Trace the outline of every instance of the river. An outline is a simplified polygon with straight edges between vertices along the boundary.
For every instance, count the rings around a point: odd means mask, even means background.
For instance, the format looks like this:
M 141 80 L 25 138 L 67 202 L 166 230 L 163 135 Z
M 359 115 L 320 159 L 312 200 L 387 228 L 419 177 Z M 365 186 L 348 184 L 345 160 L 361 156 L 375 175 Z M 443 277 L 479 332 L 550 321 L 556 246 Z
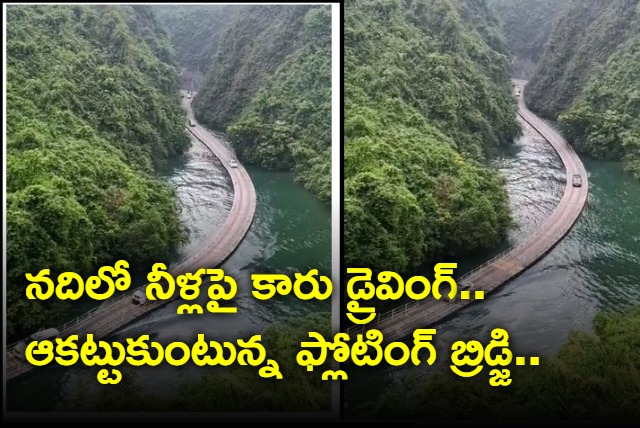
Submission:
M 123 341 L 127 337 L 137 337 L 143 334 L 150 334 L 152 339 L 164 343 L 177 340 L 190 341 L 200 332 L 211 340 L 233 340 L 261 332 L 269 325 L 290 316 L 305 316 L 312 312 L 330 311 L 330 302 L 302 301 L 293 297 L 260 301 L 251 296 L 251 273 L 305 273 L 312 268 L 318 268 L 322 274 L 331 275 L 331 232 L 330 209 L 294 182 L 291 174 L 267 171 L 257 168 L 247 167 L 257 192 L 257 208 L 254 221 L 245 239 L 233 254 L 221 267 L 238 282 L 238 292 L 233 301 L 238 309 L 238 314 L 176 315 L 177 300 L 151 313 L 113 335 L 112 339 Z M 222 225 L 233 201 L 233 192 L 230 179 L 220 162 L 200 142 L 194 142 L 188 152 L 169 161 L 159 173 L 176 188 L 180 207 L 182 224 L 188 228 L 189 241 L 178 248 L 171 263 L 175 264 L 202 245 L 206 236 Z M 7 390 L 7 408 L 11 411 L 43 411 L 55 409 L 68 409 L 78 397 L 109 386 L 100 385 L 96 379 L 96 367 L 88 368 L 78 364 L 68 368 L 54 366 L 42 369 L 10 383 Z M 203 373 L 192 364 L 177 368 L 165 365 L 152 368 L 144 367 L 138 370 L 133 381 L 140 390 L 155 394 L 171 393 L 175 386 Z
M 620 163 L 582 158 L 589 173 L 590 192 L 588 205 L 573 229 L 543 260 L 481 302 L 464 309 L 449 320 L 437 325 L 436 345 L 439 355 L 446 355 L 451 343 L 458 338 L 488 340 L 490 330 L 495 327 L 507 328 L 515 355 L 552 356 L 566 341 L 570 331 L 591 331 L 593 317 L 598 312 L 620 310 L 640 303 L 640 184 L 621 169 Z M 242 283 L 237 301 L 238 315 L 218 315 L 202 318 L 175 315 L 176 302 L 153 313 L 115 335 L 120 339 L 149 332 L 156 340 L 189 338 L 197 332 L 229 339 L 262 329 L 282 316 L 299 315 L 325 308 L 295 299 L 260 302 L 250 296 L 250 286 L 246 281 L 252 272 L 293 271 L 311 266 L 330 271 L 330 210 L 293 182 L 291 175 L 248 168 L 258 195 L 256 218 L 246 238 L 222 268 Z M 460 261 L 460 266 L 474 266 L 523 239 L 551 213 L 562 195 L 564 176 L 561 164 L 552 148 L 530 128 L 526 128 L 524 135 L 491 162 L 506 178 L 512 211 L 518 227 L 510 231 L 508 241 L 491 253 Z M 218 161 L 200 144 L 194 144 L 188 153 L 171 161 L 163 173 L 178 191 L 184 225 L 189 225 L 191 239 L 176 253 L 175 262 L 195 249 L 210 230 L 221 225 L 232 199 L 229 180 Z M 47 410 L 73 396 L 82 388 L 98 388 L 94 371 L 77 365 L 70 369 L 47 368 L 11 383 L 8 388 L 8 410 Z M 414 369 L 367 368 L 349 371 L 350 379 L 343 383 L 347 417 L 369 417 L 385 386 L 415 369 L 426 374 L 436 369 L 427 366 Z M 135 381 L 145 390 L 154 392 L 185 380 L 191 371 L 170 368 L 155 376 L 144 376 L 144 369 Z
M 384 388 L 394 382 L 402 382 L 402 378 L 410 373 L 424 376 L 442 369 L 448 370 L 450 376 L 455 376 L 446 366 L 451 345 L 456 340 L 477 339 L 484 343 L 490 339 L 490 330 L 498 326 L 509 331 L 511 347 L 515 355 L 553 356 L 566 341 L 571 331 L 591 332 L 594 314 L 604 311 L 617 311 L 640 303 L 640 204 L 640 183 L 622 170 L 620 163 L 596 160 L 581 156 L 589 175 L 590 190 L 588 205 L 572 230 L 544 259 L 482 301 L 461 310 L 450 319 L 435 326 L 437 333 L 433 341 L 439 356 L 434 367 L 427 366 L 394 368 L 380 367 L 350 368 L 348 381 L 344 382 L 345 416 L 352 418 L 375 417 L 374 410 Z M 506 178 L 512 213 L 518 227 L 509 232 L 508 240 L 493 252 L 458 261 L 462 271 L 478 265 L 525 238 L 553 211 L 563 193 L 565 176 L 560 160 L 554 150 L 543 138 L 527 125 L 522 135 L 513 145 L 505 149 L 491 162 Z M 425 272 L 428 278 L 433 273 Z

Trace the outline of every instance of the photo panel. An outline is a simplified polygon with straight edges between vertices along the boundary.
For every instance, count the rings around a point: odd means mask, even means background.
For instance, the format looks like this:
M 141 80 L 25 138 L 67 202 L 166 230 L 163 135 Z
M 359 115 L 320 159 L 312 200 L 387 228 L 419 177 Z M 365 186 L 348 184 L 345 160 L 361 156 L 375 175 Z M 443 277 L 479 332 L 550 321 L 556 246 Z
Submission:
M 300 344 L 314 331 L 329 338 L 339 330 L 337 285 L 339 254 L 340 167 L 332 157 L 340 154 L 340 3 L 176 4 L 5 4 L 4 68 L 5 72 L 4 221 L 5 416 L 10 420 L 164 420 L 241 421 L 338 420 L 339 381 L 323 380 L 322 371 L 332 369 L 331 360 L 311 372 L 298 356 Z

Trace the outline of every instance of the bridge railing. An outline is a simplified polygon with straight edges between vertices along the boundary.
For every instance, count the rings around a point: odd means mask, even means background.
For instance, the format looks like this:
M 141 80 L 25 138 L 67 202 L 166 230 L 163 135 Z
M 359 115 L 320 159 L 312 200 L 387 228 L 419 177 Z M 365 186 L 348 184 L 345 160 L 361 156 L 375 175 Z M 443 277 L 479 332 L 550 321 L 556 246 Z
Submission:
M 81 322 L 96 315 L 108 310 L 123 300 L 128 299 L 137 291 L 144 291 L 148 283 L 130 289 L 117 295 L 116 297 L 106 300 L 101 304 L 72 320 L 67 322 L 62 325 L 57 327 L 57 329 L 60 333 L 62 335 L 64 331 L 71 327 L 76 326 Z M 184 266 L 189 259 L 189 257 L 168 271 L 175 276 Z M 157 301 L 148 300 L 143 305 L 149 305 Z M 11 345 L 14 346 L 22 341 L 19 341 Z
M 20 342 L 20 341 L 13 343 L 7 346 L 6 350 L 7 356 L 7 357 L 12 354 L 13 350 Z
M 369 329 L 378 326 L 385 321 L 402 315 L 419 305 L 424 303 L 424 300 L 418 300 L 395 308 L 384 313 L 380 313 L 372 322 L 364 325 L 355 325 L 350 327 L 345 331 L 350 335 L 364 332 Z M 500 259 L 507 259 L 511 253 L 517 250 L 517 245 L 504 251 L 490 259 L 468 272 L 457 280 L 457 284 L 462 284 L 479 271 L 484 269 L 495 262 Z M 544 232 L 532 234 L 539 240 L 543 240 L 550 243 L 558 240 L 558 233 L 550 233 L 543 231 Z M 523 264 L 527 264 L 527 262 L 519 257 L 513 257 L 516 261 Z M 428 315 L 426 314 L 412 321 L 425 319 Z
M 379 325 L 390 318 L 403 315 L 410 310 L 423 303 L 425 300 L 420 300 L 392 309 L 392 310 L 378 315 L 374 321 L 365 325 L 356 325 L 346 329 L 347 334 L 360 333 Z M 506 250 L 468 272 L 456 281 L 460 284 L 466 281 L 479 271 L 494 263 L 499 259 L 508 259 L 511 253 L 517 251 L 518 247 L 517 245 Z M 558 241 L 559 237 L 564 235 L 575 221 L 573 218 L 569 223 L 567 228 L 563 227 L 560 232 L 548 233 L 544 228 L 535 232 L 532 234 L 538 241 L 542 240 L 547 243 L 553 243 Z M 542 121 L 542 123 L 552 135 L 552 137 L 560 139 L 566 144 L 557 130 L 546 122 Z M 538 128 L 538 126 L 533 124 L 531 118 L 528 118 L 519 111 L 518 115 L 540 133 L 545 139 L 549 139 Z M 523 98 L 524 90 L 521 90 L 519 100 L 520 107 L 524 111 L 526 115 L 531 114 L 524 103 Z M 516 255 L 511 257 L 515 261 L 523 265 L 529 265 L 531 260 L 521 258 Z M 418 321 L 426 319 L 429 314 L 423 314 L 411 320 L 412 324 Z M 552 143 L 551 146 L 560 154 L 557 147 Z M 566 198 L 567 194 L 565 189 L 562 199 Z M 403 323 L 399 328 L 405 328 L 407 323 Z
M 140 289 L 143 289 L 144 286 L 140 286 L 127 291 L 123 293 L 118 295 L 115 299 L 111 299 L 107 300 L 100 305 L 94 308 L 74 319 L 68 322 L 57 328 L 61 335 L 64 335 L 64 332 L 69 329 L 80 324 L 82 322 L 90 318 L 109 310 L 115 305 L 122 301 L 123 299 L 130 298 L 134 292 Z
M 131 297 L 134 292 L 145 287 L 145 285 L 134 288 L 120 294 L 115 298 L 107 300 L 100 305 L 95 307 L 70 321 L 56 327 L 61 336 L 65 336 L 66 331 L 77 326 L 82 322 L 97 315 L 104 313 L 123 300 Z M 15 347 L 17 345 L 23 341 L 22 339 L 7 346 L 6 351 L 8 353 L 12 351 Z M 148 301 L 144 304 L 148 304 L 154 301 Z
M 136 290 L 143 289 L 146 285 L 137 287 L 119 295 L 115 299 L 107 300 L 102 304 L 71 320 L 56 328 L 59 332 L 61 337 L 66 337 L 72 332 L 68 331 L 76 328 L 84 321 L 108 311 L 115 305 L 122 301 L 124 299 L 129 299 Z M 24 340 L 20 340 L 7 346 L 6 351 L 7 355 L 11 354 L 16 346 Z M 115 322 L 117 324 L 121 322 L 128 314 L 125 313 L 114 320 L 112 320 L 106 325 L 109 326 Z M 167 301 L 152 301 L 148 300 L 140 306 L 149 306 L 159 302 L 165 303 Z
M 362 333 L 374 326 L 379 326 L 381 322 L 403 314 L 424 302 L 424 300 L 418 300 L 395 308 L 387 312 L 378 314 L 374 321 L 364 325 L 355 325 L 349 328 L 345 331 L 350 335 L 356 333 Z M 458 285 L 466 281 L 474 274 L 492 264 L 499 259 L 505 258 L 509 253 L 513 252 L 515 247 L 511 247 L 490 259 L 468 272 L 457 280 Z
M 95 307 L 81 315 L 57 327 L 59 334 L 64 337 L 70 334 L 69 330 L 76 329 L 83 322 L 91 318 L 110 310 L 124 299 L 130 299 L 133 293 L 139 290 L 145 290 L 147 283 L 129 290 L 105 301 L 100 305 Z M 193 257 L 187 257 L 181 260 L 172 268 L 169 271 L 174 277 L 185 272 L 191 261 Z M 108 329 L 115 326 L 117 328 L 119 323 L 129 318 L 127 312 L 114 319 L 110 318 L 109 322 L 99 327 L 103 330 L 105 325 Z M 153 306 L 162 305 L 177 298 L 177 293 L 172 298 L 165 300 L 148 300 L 143 304 L 138 306 Z M 6 350 L 7 355 L 11 354 L 16 346 L 25 339 L 7 345 Z M 185 125 L 185 129 L 196 138 L 202 141 L 200 137 L 189 127 Z M 230 156 L 233 152 L 228 146 L 223 145 L 224 150 L 226 150 Z M 225 169 L 229 170 L 229 167 L 223 162 Z

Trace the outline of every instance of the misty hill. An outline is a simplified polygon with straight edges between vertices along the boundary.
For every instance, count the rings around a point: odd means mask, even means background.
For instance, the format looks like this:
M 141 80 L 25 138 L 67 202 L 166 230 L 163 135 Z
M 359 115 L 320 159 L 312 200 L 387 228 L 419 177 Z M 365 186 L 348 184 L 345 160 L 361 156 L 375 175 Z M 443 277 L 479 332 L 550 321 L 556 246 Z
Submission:
M 244 161 L 272 170 L 293 171 L 297 180 L 325 202 L 330 202 L 331 174 L 330 162 L 331 132 L 331 15 L 329 7 L 276 5 L 263 6 L 207 6 L 197 10 L 173 6 L 175 13 L 162 12 L 164 21 L 183 66 L 204 68 L 205 80 L 193 103 L 197 120 L 213 129 L 227 132 L 240 158 Z
M 350 0 L 345 5 L 345 149 L 344 174 L 345 186 L 344 215 L 345 265 L 403 271 L 448 256 L 456 256 L 497 245 L 511 223 L 503 178 L 482 163 L 497 147 L 509 143 L 520 131 L 515 118 L 516 106 L 510 90 L 508 53 L 497 18 L 493 16 L 484 1 L 422 0 L 402 3 L 388 0 Z
M 550 119 L 559 119 L 562 130 L 570 141 L 581 151 L 597 157 L 625 161 L 625 167 L 640 179 L 640 51 L 640 6 L 638 0 L 607 2 L 587 2 L 575 0 L 570 2 L 552 29 L 548 45 L 525 94 L 529 107 Z
M 544 51 L 545 46 L 548 41 L 554 21 L 560 14 L 568 2 L 560 0 L 488 0 L 489 4 L 504 24 L 504 31 L 512 58 L 512 75 L 517 78 L 528 79 Z

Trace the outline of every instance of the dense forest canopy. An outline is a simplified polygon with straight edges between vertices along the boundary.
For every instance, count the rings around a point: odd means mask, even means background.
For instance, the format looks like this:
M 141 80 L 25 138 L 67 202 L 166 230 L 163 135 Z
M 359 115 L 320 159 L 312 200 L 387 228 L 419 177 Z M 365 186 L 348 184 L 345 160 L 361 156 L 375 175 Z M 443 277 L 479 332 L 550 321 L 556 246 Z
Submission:
M 548 44 L 526 92 L 526 101 L 531 108 L 548 118 L 555 119 L 558 114 L 568 109 L 580 95 L 590 79 L 605 66 L 610 56 L 624 45 L 638 30 L 638 0 L 630 0 L 609 2 L 570 0 L 553 27 Z
M 331 132 L 331 15 L 329 6 L 306 6 L 270 5 L 266 6 L 231 6 L 225 9 L 218 6 L 210 6 L 198 11 L 167 13 L 162 16 L 184 66 L 189 67 L 207 65 L 204 86 L 194 99 L 193 104 L 197 120 L 211 128 L 227 132 L 240 159 L 273 170 L 293 171 L 297 180 L 326 203 L 330 201 L 331 175 L 330 162 Z M 212 45 L 201 42 L 204 37 L 210 37 Z
M 238 7 L 229 6 L 189 5 L 182 6 L 174 5 L 157 5 L 152 8 L 163 24 L 176 53 L 176 60 L 180 65 L 189 69 L 204 72 L 211 68 L 213 60 L 218 49 L 218 43 L 223 33 L 234 20 L 234 15 Z
M 482 374 L 470 379 L 461 378 L 445 367 L 446 372 L 420 379 L 412 375 L 389 388 L 378 404 L 376 417 L 394 419 L 450 419 L 454 414 L 456 419 L 518 420 L 601 419 L 609 420 L 636 419 L 640 418 L 640 379 L 637 374 L 640 369 L 640 310 L 634 309 L 622 314 L 598 315 L 594 321 L 594 334 L 573 333 L 554 359 L 542 359 L 539 366 L 510 366 L 512 383 L 507 387 L 490 387 L 486 374 L 490 367 L 485 367 Z
M 69 302 L 26 300 L 26 275 L 49 267 L 53 278 L 65 271 L 73 271 L 85 276 L 95 274 L 97 267 L 125 258 L 132 268 L 146 269 L 145 264 L 166 259 L 174 245 L 183 238 L 173 189 L 154 177 L 154 168 L 167 157 L 183 151 L 190 143 L 184 132 L 184 113 L 178 104 L 178 76 L 171 46 L 152 12 L 145 6 L 7 6 L 7 317 L 9 338 L 31 333 L 69 312 Z
M 542 55 L 547 42 L 555 19 L 562 11 L 566 4 L 565 0 L 489 0 L 490 5 L 498 17 L 503 21 L 506 38 L 512 58 L 512 77 L 527 79 Z
M 553 28 L 547 48 L 525 93 L 527 103 L 533 110 L 550 119 L 558 119 L 565 135 L 580 151 L 601 158 L 625 161 L 625 167 L 640 179 L 640 74 L 640 55 L 638 47 L 640 42 L 640 2 L 636 0 L 605 2 L 589 2 L 574 0 L 569 3 Z
M 601 158 L 624 159 L 626 167 L 640 179 L 640 0 L 605 1 L 489 0 L 495 12 L 503 21 L 512 56 L 538 63 L 535 72 L 525 92 L 526 101 L 531 108 L 551 120 L 558 120 L 564 134 L 578 149 Z M 637 419 L 640 415 L 640 381 L 637 373 L 640 368 L 640 310 L 636 308 L 623 313 L 600 314 L 595 317 L 593 334 L 573 333 L 555 357 L 541 360 L 540 366 L 510 367 L 512 383 L 508 388 L 489 387 L 487 369 L 472 379 L 461 378 L 445 367 L 438 373 L 409 373 L 386 388 L 377 405 L 375 417 L 383 419 L 448 419 L 453 418 L 474 420 L 535 419 Z M 369 133 L 372 125 L 364 120 L 358 125 Z M 517 74 L 525 69 L 511 68 Z M 382 158 L 383 149 L 377 155 Z
M 398 270 L 403 271 L 441 257 L 457 255 L 496 245 L 510 224 L 507 195 L 501 177 L 482 163 L 497 146 L 508 143 L 520 132 L 515 117 L 515 102 L 510 93 L 507 50 L 498 23 L 484 1 L 422 0 L 399 2 L 388 0 L 348 0 L 345 5 L 345 84 L 344 238 L 346 265 Z
M 125 368 L 122 382 L 109 388 L 99 388 L 95 394 L 88 394 L 81 388 L 68 400 L 56 410 L 63 411 L 177 411 L 193 412 L 214 411 L 227 412 L 231 411 L 270 412 L 328 412 L 331 408 L 331 382 L 321 380 L 321 374 L 331 368 L 330 358 L 311 373 L 297 362 L 297 354 L 300 350 L 300 343 L 309 340 L 309 331 L 318 332 L 327 338 L 331 336 L 331 313 L 319 312 L 304 317 L 284 318 L 266 328 L 261 341 L 267 352 L 267 358 L 277 361 L 283 380 L 259 378 L 259 367 L 234 364 L 205 374 L 199 378 L 179 383 L 167 394 L 152 394 L 142 391 L 136 382 L 136 371 Z

